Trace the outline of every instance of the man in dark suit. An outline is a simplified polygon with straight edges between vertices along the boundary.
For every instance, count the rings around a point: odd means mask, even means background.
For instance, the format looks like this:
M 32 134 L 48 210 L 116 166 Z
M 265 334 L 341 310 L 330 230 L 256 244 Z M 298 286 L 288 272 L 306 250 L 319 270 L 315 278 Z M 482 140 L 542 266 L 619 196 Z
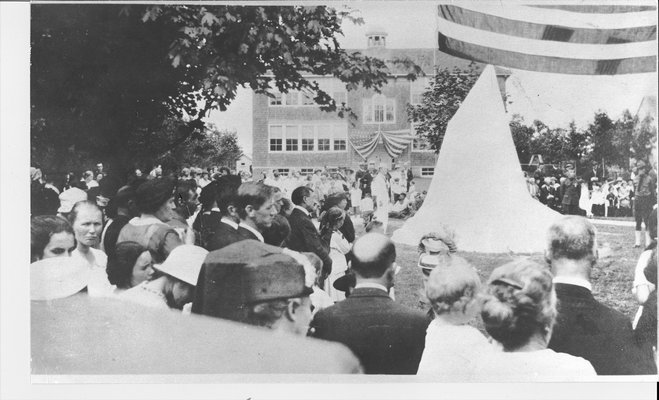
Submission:
M 312 322 L 313 336 L 322 339 L 339 342 L 347 345 L 360 360 L 367 374 L 416 374 L 425 343 L 425 335 L 428 321 L 422 312 L 406 308 L 394 302 L 389 295 L 389 291 L 393 285 L 396 253 L 394 244 L 384 235 L 371 233 L 360 238 L 355 242 L 351 255 L 351 268 L 356 278 L 356 286 L 347 299 L 318 312 Z
M 550 227 L 548 240 L 549 246 L 546 252 L 546 258 L 552 269 L 558 301 L 558 315 L 551 339 L 548 347 L 557 352 L 561 352 L 584 358 L 591 363 L 599 375 L 631 375 L 656 374 L 657 372 L 651 349 L 638 347 L 635 343 L 630 320 L 621 313 L 600 303 L 593 297 L 590 277 L 592 268 L 597 261 L 596 234 L 594 226 L 585 218 L 576 216 L 568 216 L 562 218 Z
M 569 167 L 565 171 L 566 179 L 561 183 L 560 190 L 560 195 L 563 214 L 574 215 L 581 215 L 581 210 L 579 207 L 579 202 L 581 194 L 581 179 L 577 178 L 575 168 Z
M 217 207 L 221 216 L 220 223 L 215 227 L 215 231 L 208 241 L 207 248 L 209 251 L 218 250 L 228 245 L 245 239 L 238 231 L 240 220 L 237 204 L 237 192 L 241 182 L 235 182 L 224 176 L 216 181 L 217 185 L 215 192 Z M 210 182 L 209 186 L 214 184 Z
M 300 186 L 292 192 L 291 200 L 295 206 L 291 214 L 288 218 L 291 229 L 291 231 L 286 241 L 286 247 L 299 252 L 310 252 L 316 254 L 323 262 L 323 267 L 321 275 L 319 278 L 319 286 L 322 287 L 322 284 L 331 271 L 332 265 L 332 261 L 329 255 L 329 249 L 323 242 L 318 231 L 311 220 L 310 214 L 313 210 L 314 202 L 311 189 L 305 186 Z
M 238 229 L 238 233 L 247 239 L 252 239 L 264 242 L 263 232 L 272 225 L 272 222 L 277 212 L 275 205 L 275 195 L 273 187 L 262 183 L 247 182 L 240 185 L 237 195 L 237 211 L 240 218 L 240 223 Z

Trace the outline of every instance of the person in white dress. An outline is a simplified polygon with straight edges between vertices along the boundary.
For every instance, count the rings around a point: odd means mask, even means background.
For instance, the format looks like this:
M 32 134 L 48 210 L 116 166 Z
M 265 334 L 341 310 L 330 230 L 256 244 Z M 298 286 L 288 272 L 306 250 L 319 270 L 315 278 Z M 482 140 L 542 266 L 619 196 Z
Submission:
M 115 288 L 109 281 L 106 272 L 107 256 L 103 251 L 93 248 L 99 244 L 103 223 L 103 215 L 101 210 L 94 202 L 86 201 L 81 201 L 74 205 L 69 215 L 69 220 L 73 228 L 77 244 L 75 250 L 71 253 L 71 257 L 84 261 L 88 265 L 90 270 L 89 281 L 87 288 L 89 296 L 101 297 L 111 296 Z
M 480 310 L 479 294 L 481 283 L 476 270 L 464 259 L 456 255 L 448 259 L 448 263 L 432 270 L 425 286 L 425 294 L 432 307 L 434 318 L 427 328 L 424 351 L 416 374 L 434 378 L 440 381 L 471 381 L 474 377 L 470 375 L 477 371 L 480 358 L 497 350 L 482 333 L 468 323 L 476 317 Z
M 485 359 L 481 359 L 475 375 L 479 381 L 513 381 L 517 382 L 534 381 L 582 381 L 593 380 L 597 375 L 591 363 L 582 358 L 563 353 L 559 353 L 547 348 L 552 332 L 557 313 L 556 307 L 557 299 L 553 283 L 553 278 L 549 269 L 529 260 L 522 259 L 505 264 L 492 272 L 482 306 L 481 314 L 486 330 L 492 338 L 501 344 L 503 352 L 492 353 Z
M 383 230 L 386 235 L 388 224 L 390 203 L 389 200 L 389 194 L 388 187 L 385 175 L 386 175 L 386 167 L 380 167 L 378 173 L 374 178 L 371 184 L 371 190 L 375 205 L 375 210 L 374 214 L 375 218 L 383 223 Z
M 321 215 L 321 221 L 320 230 L 321 238 L 324 242 L 329 244 L 329 255 L 332 260 L 332 270 L 328 278 L 325 282 L 325 291 L 335 302 L 345 299 L 345 293 L 334 288 L 332 283 L 344 275 L 348 267 L 345 256 L 350 250 L 350 244 L 339 230 L 344 222 L 345 216 L 345 212 L 338 207 L 332 207 Z

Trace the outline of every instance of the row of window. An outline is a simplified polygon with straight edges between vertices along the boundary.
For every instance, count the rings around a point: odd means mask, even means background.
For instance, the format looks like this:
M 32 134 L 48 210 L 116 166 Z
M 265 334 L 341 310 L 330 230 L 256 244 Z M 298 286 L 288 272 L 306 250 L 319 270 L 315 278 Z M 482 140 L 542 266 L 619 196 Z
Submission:
M 343 124 L 328 124 L 312 125 L 306 124 L 296 125 L 292 124 L 280 125 L 269 125 L 269 152 L 343 152 L 347 151 L 347 125 Z M 425 137 L 414 138 L 412 145 L 412 151 L 419 152 L 432 151 L 429 141 Z
M 292 91 L 288 93 L 281 93 L 277 92 L 273 93 L 275 97 L 273 98 L 269 98 L 269 106 L 316 106 L 314 99 L 310 94 L 298 91 Z M 341 91 L 331 93 L 333 99 L 339 104 L 346 102 L 346 93 Z
M 343 152 L 347 151 L 347 125 L 343 124 L 295 125 L 288 124 L 286 125 L 269 125 L 269 152 Z

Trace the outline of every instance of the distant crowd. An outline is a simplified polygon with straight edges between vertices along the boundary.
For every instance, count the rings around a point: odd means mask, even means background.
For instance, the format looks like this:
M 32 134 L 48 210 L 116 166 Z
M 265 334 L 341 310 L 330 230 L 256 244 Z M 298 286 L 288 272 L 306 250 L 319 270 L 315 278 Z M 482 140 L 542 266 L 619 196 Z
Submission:
M 643 226 L 647 227 L 650 212 L 657 201 L 657 173 L 648 162 L 640 160 L 635 163 L 627 180 L 621 176 L 615 178 L 606 177 L 597 162 L 593 162 L 587 170 L 577 173 L 573 165 L 568 164 L 563 171 L 557 170 L 550 166 L 539 165 L 533 175 L 525 173 L 528 190 L 532 197 L 551 208 L 564 214 L 579 215 L 590 217 L 634 217 L 636 224 L 635 246 L 640 248 L 643 238 Z M 645 243 L 650 242 L 646 228 Z

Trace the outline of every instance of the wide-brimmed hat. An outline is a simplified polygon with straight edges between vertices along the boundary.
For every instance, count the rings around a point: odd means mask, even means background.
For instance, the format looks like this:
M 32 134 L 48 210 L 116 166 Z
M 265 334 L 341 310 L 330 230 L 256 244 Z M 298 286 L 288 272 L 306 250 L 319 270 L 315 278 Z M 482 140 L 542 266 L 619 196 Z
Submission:
M 199 272 L 209 251 L 201 247 L 192 245 L 182 245 L 173 249 L 165 261 L 159 265 L 154 265 L 154 268 L 164 273 L 180 280 L 194 286 L 197 284 Z
M 53 257 L 34 262 L 30 266 L 30 300 L 53 300 L 67 297 L 79 292 L 87 286 L 89 280 L 90 270 L 87 264 L 78 258 L 68 257 Z

